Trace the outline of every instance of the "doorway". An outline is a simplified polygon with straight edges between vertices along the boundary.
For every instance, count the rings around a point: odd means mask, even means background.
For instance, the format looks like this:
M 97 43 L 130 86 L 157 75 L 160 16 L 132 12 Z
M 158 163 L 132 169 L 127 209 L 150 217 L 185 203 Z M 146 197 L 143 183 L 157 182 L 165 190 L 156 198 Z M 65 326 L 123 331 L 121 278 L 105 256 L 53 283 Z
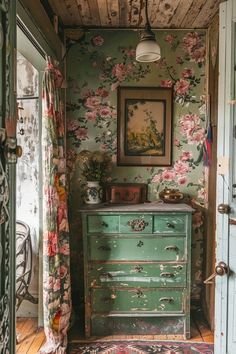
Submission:
M 17 139 L 18 144 L 22 149 L 22 156 L 18 160 L 16 171 L 16 317 L 17 339 L 17 353 L 36 353 L 44 342 L 42 307 L 42 287 L 38 284 L 42 284 L 41 278 L 42 260 L 40 257 L 42 246 L 42 224 L 41 222 L 42 196 L 41 135 L 41 85 L 40 85 L 42 74 L 45 64 L 44 58 L 32 40 L 29 32 L 20 21 L 18 21 L 17 32 L 17 102 L 18 106 Z

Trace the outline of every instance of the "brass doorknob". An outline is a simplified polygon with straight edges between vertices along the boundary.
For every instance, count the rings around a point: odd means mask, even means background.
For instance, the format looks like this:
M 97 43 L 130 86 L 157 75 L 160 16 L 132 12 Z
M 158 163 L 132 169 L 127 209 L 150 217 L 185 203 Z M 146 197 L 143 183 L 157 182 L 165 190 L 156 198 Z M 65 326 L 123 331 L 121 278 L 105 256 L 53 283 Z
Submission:
M 216 266 L 215 269 L 216 275 L 222 276 L 226 274 L 227 274 L 228 270 L 228 269 L 227 265 L 223 262 L 219 262 Z
M 213 280 L 217 275 L 222 276 L 223 276 L 228 273 L 228 267 L 225 262 L 222 261 L 218 263 L 215 268 L 215 272 L 208 277 L 204 282 L 204 284 L 213 284 Z
M 218 205 L 218 212 L 222 214 L 229 214 L 231 209 L 229 205 L 227 204 L 222 204 L 224 203 Z

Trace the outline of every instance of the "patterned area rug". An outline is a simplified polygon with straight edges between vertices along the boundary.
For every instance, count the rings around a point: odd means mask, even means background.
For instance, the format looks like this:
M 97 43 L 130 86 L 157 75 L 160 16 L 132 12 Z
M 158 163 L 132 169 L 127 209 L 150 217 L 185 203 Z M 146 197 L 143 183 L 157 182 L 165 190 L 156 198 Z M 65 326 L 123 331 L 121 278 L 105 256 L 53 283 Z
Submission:
M 103 341 L 98 342 L 84 343 L 70 343 L 68 354 L 143 354 L 147 353 L 152 354 L 156 353 L 163 354 L 214 354 L 214 345 L 206 343 L 197 343 L 175 342 L 148 341 L 111 341 L 107 342 Z

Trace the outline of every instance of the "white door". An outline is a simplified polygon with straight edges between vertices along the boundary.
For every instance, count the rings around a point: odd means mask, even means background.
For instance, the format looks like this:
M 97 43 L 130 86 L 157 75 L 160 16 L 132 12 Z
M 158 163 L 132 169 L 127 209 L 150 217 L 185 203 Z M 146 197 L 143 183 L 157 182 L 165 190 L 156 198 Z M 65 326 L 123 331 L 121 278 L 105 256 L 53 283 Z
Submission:
M 218 272 L 220 276 L 216 276 L 215 302 L 215 354 L 236 354 L 236 187 L 236 91 L 236 55 L 235 51 L 236 29 L 236 0 L 229 0 L 221 4 L 220 9 L 220 32 L 219 55 L 219 89 L 218 124 L 217 181 L 217 204 L 216 217 L 217 221 L 216 230 L 216 265 L 219 265 Z M 225 272 L 223 261 L 228 268 Z

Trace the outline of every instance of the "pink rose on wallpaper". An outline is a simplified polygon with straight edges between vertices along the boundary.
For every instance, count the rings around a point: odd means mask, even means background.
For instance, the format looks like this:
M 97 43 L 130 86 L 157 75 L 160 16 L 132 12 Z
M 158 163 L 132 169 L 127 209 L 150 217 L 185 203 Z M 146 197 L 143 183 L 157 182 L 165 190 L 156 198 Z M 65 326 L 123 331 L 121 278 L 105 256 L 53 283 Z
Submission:
M 104 42 L 104 40 L 102 36 L 98 35 L 96 36 L 94 36 L 91 40 L 93 45 L 98 46 L 102 46 Z
M 189 168 L 188 164 L 184 162 L 179 160 L 174 163 L 174 171 L 175 171 L 177 175 L 183 175 L 189 172 Z
M 179 177 L 177 181 L 178 185 L 182 186 L 180 185 L 186 185 L 188 181 L 188 178 L 185 176 L 181 176 L 183 177 Z
M 89 121 L 95 121 L 96 119 L 96 115 L 97 117 L 96 111 L 89 111 L 85 113 L 85 118 Z
M 101 117 L 105 118 L 111 116 L 111 112 L 109 108 L 105 107 L 103 107 L 100 111 L 100 113 Z
M 182 75 L 183 78 L 190 78 L 194 76 L 194 74 L 195 74 L 193 69 L 185 68 L 181 75 Z
M 85 106 L 90 109 L 94 109 L 98 107 L 99 106 L 101 102 L 96 96 L 91 96 L 93 97 L 88 97 L 85 103 Z
M 96 90 L 95 94 L 98 96 L 102 96 L 100 97 L 106 98 L 109 94 L 109 92 L 105 89 L 101 87 L 100 87 Z
M 187 161 L 191 159 L 192 157 L 192 152 L 190 151 L 183 151 L 181 156 L 180 159 L 182 161 Z
M 67 127 L 68 131 L 74 131 L 78 129 L 79 125 L 79 124 L 78 120 L 72 120 L 67 123 Z
M 163 171 L 162 174 L 162 179 L 167 181 L 171 181 L 175 179 L 175 172 L 173 170 L 169 170 L 167 169 Z
M 153 176 L 152 181 L 154 183 L 160 183 L 161 181 L 161 175 L 159 174 L 157 174 Z
M 195 46 L 199 45 L 201 41 L 198 33 L 196 32 L 191 32 L 187 34 L 183 39 L 183 44 L 185 48 L 185 49 L 190 50 Z
M 180 122 L 180 132 L 182 135 L 186 135 L 187 137 L 192 134 L 194 129 L 196 129 L 195 130 L 199 128 L 200 119 L 198 115 L 194 114 L 188 114 L 186 115 L 181 117 Z
M 205 53 L 206 55 L 205 47 L 200 47 L 202 48 L 195 49 L 192 54 L 192 58 L 194 59 L 196 63 L 201 63 L 205 61 Z
M 112 73 L 120 82 L 125 80 L 126 76 L 130 74 L 132 71 L 132 66 L 130 64 L 126 65 L 122 63 L 119 63 L 115 65 L 112 70 Z
M 192 60 L 199 64 L 200 63 L 204 62 L 205 58 L 205 46 L 201 43 L 201 39 L 198 33 L 196 32 L 189 32 L 183 39 L 183 46 L 185 50 L 189 55 Z
M 183 95 L 187 93 L 187 92 L 190 88 L 190 86 L 191 86 L 189 81 L 182 79 L 181 79 L 177 81 L 174 87 L 174 88 L 176 95 Z
M 88 138 L 87 133 L 87 128 L 79 128 L 75 133 L 76 138 L 79 139 L 84 140 Z
M 167 79 L 168 80 L 161 80 L 160 82 L 160 86 L 163 87 L 168 87 L 169 88 L 173 86 L 173 82 L 172 81 Z
M 175 35 L 170 34 L 168 35 L 166 35 L 165 40 L 167 42 L 171 44 L 173 41 L 175 37 L 173 36 Z
M 205 129 L 203 128 L 201 128 L 196 131 L 194 131 L 192 135 L 189 135 L 188 140 L 189 144 L 198 143 L 196 144 L 202 143 L 203 143 L 203 142 L 205 138 Z
M 179 147 L 180 147 L 180 140 L 175 138 L 174 141 L 174 146 Z

